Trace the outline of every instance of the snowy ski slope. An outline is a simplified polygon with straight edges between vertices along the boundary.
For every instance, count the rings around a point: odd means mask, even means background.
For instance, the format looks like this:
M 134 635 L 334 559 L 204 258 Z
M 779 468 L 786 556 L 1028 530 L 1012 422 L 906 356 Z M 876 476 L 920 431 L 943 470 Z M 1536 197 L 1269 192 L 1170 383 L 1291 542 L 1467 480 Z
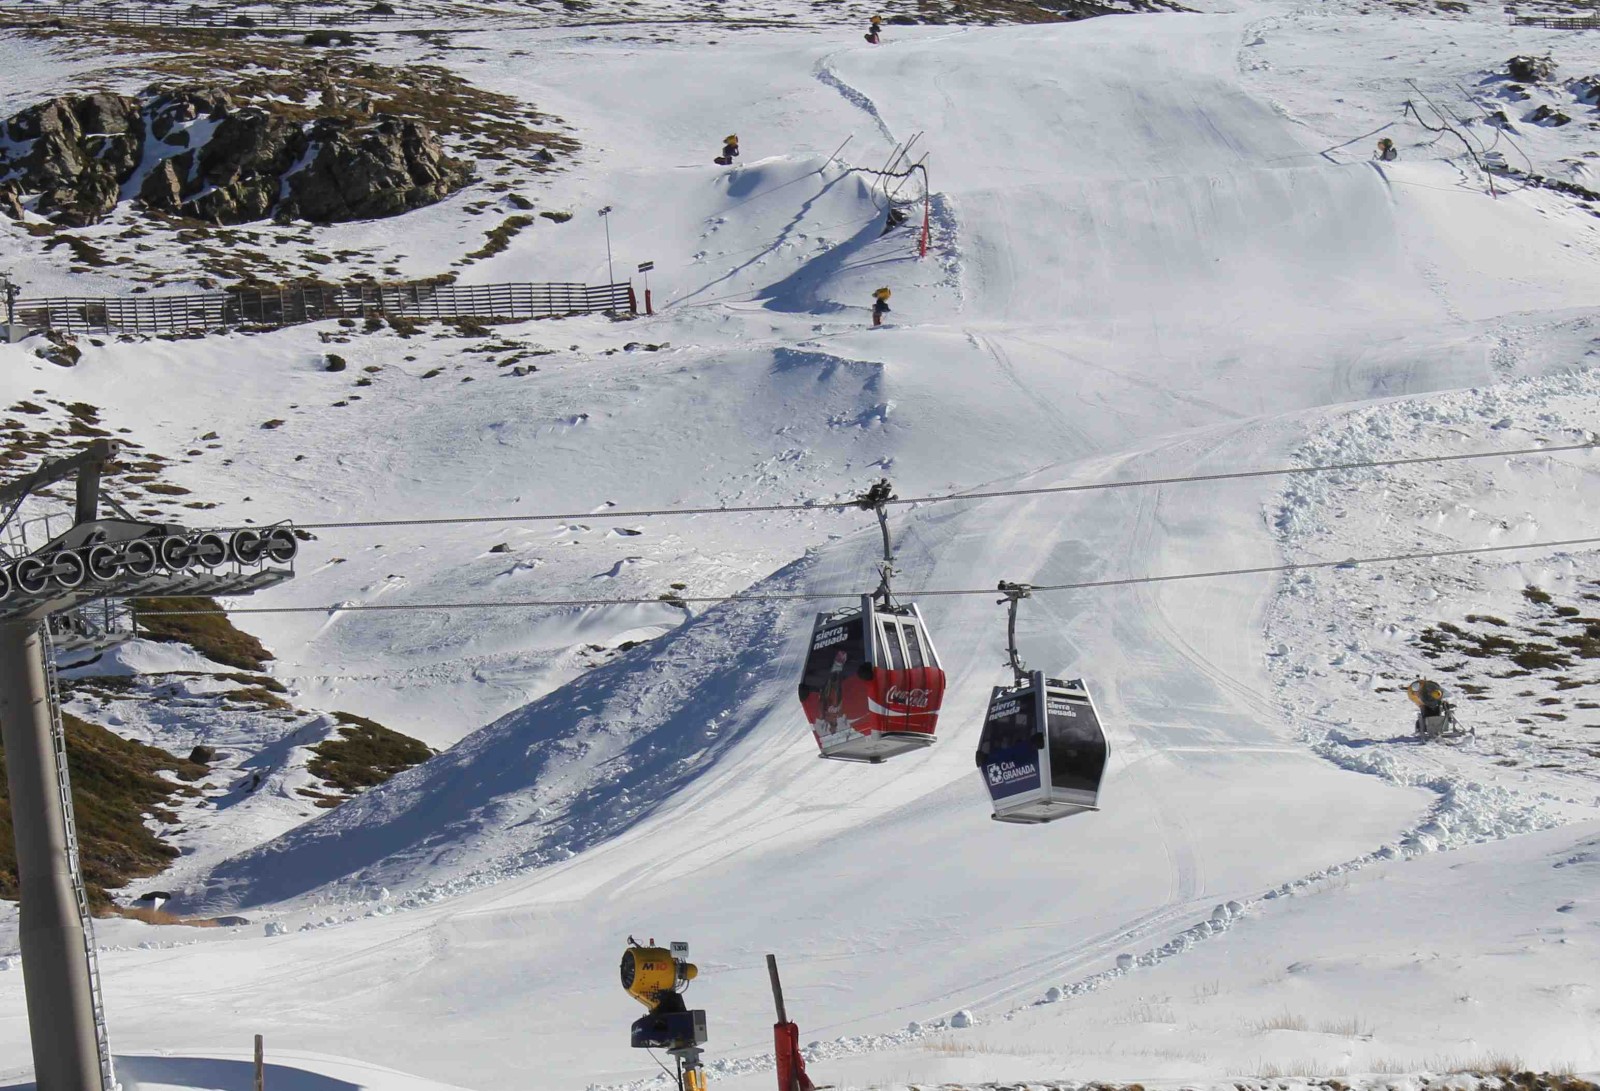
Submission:
M 703 973 L 690 998 L 711 1010 L 713 1080 L 754 1089 L 770 1042 L 762 953 L 775 950 L 822 1077 L 846 1085 L 1000 1078 L 1218 1079 L 1298 1062 L 1357 1073 L 1514 1051 L 1533 1066 L 1596 1068 L 1594 971 L 1595 768 L 1505 771 L 1475 752 L 1442 759 L 1480 794 L 1441 795 L 1438 774 L 1336 758 L 1309 728 L 1335 705 L 1373 737 L 1404 734 L 1406 704 L 1352 698 L 1302 653 L 1358 571 L 1307 575 L 1317 594 L 1285 606 L 1278 578 L 1252 577 L 1042 596 L 1023 605 L 1020 645 L 1030 664 L 1090 682 L 1113 741 L 1104 812 L 1037 829 L 994 825 L 970 758 L 988 688 L 1004 679 L 1002 611 L 983 595 L 923 603 L 951 677 L 938 746 L 875 768 L 820 763 L 793 696 L 808 607 L 768 603 L 565 610 L 241 616 L 280 656 L 279 674 L 310 701 L 372 715 L 451 751 L 215 870 L 181 901 L 286 922 L 290 935 L 153 933 L 122 922 L 103 929 L 109 1014 L 117 1047 L 206 1056 L 260 1032 L 300 1052 L 356 1059 L 483 1091 L 650 1081 L 654 1067 L 624 1047 L 631 1010 L 612 969 L 626 934 L 690 940 Z M 1335 30 L 1284 5 L 1239 14 L 1132 16 L 1029 28 L 900 28 L 877 50 L 850 33 L 746 32 L 734 40 L 642 44 L 603 32 L 463 36 L 449 63 L 478 84 L 534 100 L 575 124 L 592 158 L 552 183 L 551 201 L 580 213 L 473 269 L 482 283 L 535 275 L 558 259 L 579 280 L 605 270 L 597 205 L 612 204 L 618 264 L 651 259 L 659 316 L 621 327 L 590 318 L 518 332 L 558 351 L 517 380 L 462 352 L 463 341 L 372 335 L 336 349 L 356 368 L 382 365 L 360 403 L 332 407 L 349 383 L 319 371 L 316 331 L 96 348 L 68 372 L 4 349 L 4 393 L 92 399 L 152 446 L 221 431 L 233 464 L 182 466 L 177 481 L 250 499 L 219 508 L 222 518 L 592 512 L 557 524 L 320 532 L 280 605 L 563 597 L 866 589 L 878 541 L 865 516 L 816 513 L 608 521 L 605 508 L 847 495 L 886 472 L 904 495 L 1000 481 L 1030 486 L 1276 466 L 1334 445 L 1351 410 L 1520 381 L 1518 442 L 1572 442 L 1600 418 L 1555 377 L 1585 364 L 1594 312 L 1596 222 L 1563 196 L 1531 190 L 1492 200 L 1460 165 L 1409 142 L 1395 165 L 1317 154 L 1405 97 L 1400 70 L 1373 68 L 1360 100 L 1298 123 L 1280 103 L 1309 82 L 1254 62 L 1279 36 L 1304 51 Z M 985 588 L 1000 578 L 1050 583 L 1278 563 L 1318 548 L 1407 549 L 1427 513 L 1386 500 L 1393 479 L 1375 472 L 1309 504 L 1350 518 L 1330 544 L 1320 523 L 1280 532 L 1286 485 L 1272 479 L 921 507 L 896 516 L 902 588 Z M 848 134 L 844 163 L 872 167 L 918 130 L 930 154 L 936 252 L 917 264 L 905 233 L 884 235 L 870 180 L 826 158 Z M 1571 454 L 1538 505 L 1538 540 L 1595 533 L 1593 456 Z M 1460 409 L 1446 434 L 1408 433 L 1400 454 L 1509 446 L 1492 414 Z M 19 974 L 0 974 L 0 1057 L 25 1050 Z M 449 253 L 461 231 L 448 207 L 422 216 L 409 249 Z M 1421 591 L 1469 562 L 1408 568 L 1399 608 L 1422 609 Z M 1548 39 L 1480 30 L 1482 66 Z M 891 329 L 865 329 L 865 301 L 880 283 L 895 288 Z M 705 163 L 724 131 L 740 131 L 747 159 L 731 173 Z M 1441 23 L 1396 27 L 1415 72 Z M 1483 906 L 1443 952 L 1425 953 L 1462 905 Z M 1432 525 L 1438 543 L 1483 544 L 1482 525 Z M 1280 1009 L 1304 1016 L 1305 1030 L 1262 1028 Z M 961 1008 L 978 1018 L 966 1033 L 936 1023 Z M 1491 906 L 1481 892 L 1498 882 L 1521 893 Z M 582 647 L 654 641 L 595 659 Z M 1366 458 L 1396 453 L 1377 425 Z M 1592 553 L 1549 570 L 1592 571 Z M 1360 1016 L 1365 1032 L 1317 1031 Z M 605 355 L 632 340 L 669 347 Z

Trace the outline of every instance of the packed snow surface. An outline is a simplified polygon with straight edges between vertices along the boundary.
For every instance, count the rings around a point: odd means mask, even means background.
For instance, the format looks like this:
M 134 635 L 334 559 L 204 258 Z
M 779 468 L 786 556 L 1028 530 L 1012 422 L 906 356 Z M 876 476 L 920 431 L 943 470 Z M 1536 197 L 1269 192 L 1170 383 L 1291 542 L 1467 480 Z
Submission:
M 1477 85 L 1511 53 L 1569 47 L 1549 32 L 1509 29 L 1496 11 L 1460 21 L 1269 4 L 1239 13 L 1131 16 L 1023 28 L 899 27 L 876 49 L 852 29 L 665 33 L 649 43 L 620 30 L 460 34 L 438 58 L 481 86 L 536 102 L 574 124 L 586 156 L 539 197 L 576 218 L 536 228 L 470 271 L 476 282 L 605 276 L 604 204 L 619 270 L 652 259 L 655 318 L 528 324 L 493 336 L 541 351 L 531 375 L 495 367 L 474 338 L 356 334 L 335 348 L 350 370 L 325 371 L 323 328 L 89 348 L 70 371 L 0 348 L 0 392 L 90 401 L 146 444 L 181 452 L 215 430 L 224 446 L 170 471 L 226 521 L 561 513 L 549 522 L 317 530 L 293 581 L 254 606 L 638 598 L 630 605 L 239 615 L 280 657 L 274 671 L 306 706 L 367 714 L 448 751 L 281 837 L 263 818 L 239 854 L 176 870 L 183 912 L 243 912 L 248 926 L 188 931 L 109 921 L 98 930 L 116 1048 L 220 1057 L 252 1036 L 481 1090 L 666 1083 L 648 1056 L 625 1047 L 634 1007 L 614 978 L 625 937 L 690 940 L 717 1086 L 769 1087 L 771 1037 L 764 953 L 775 951 L 819 1081 L 849 1086 L 1018 1077 L 1201 1080 L 1274 1071 L 1368 1074 L 1484 1064 L 1510 1053 L 1532 1068 L 1596 1068 L 1595 770 L 1592 714 L 1529 737 L 1511 728 L 1531 699 L 1500 691 L 1469 746 L 1419 748 L 1401 685 L 1428 667 L 1407 634 L 1544 589 L 1579 589 L 1595 553 L 1570 550 L 1041 594 L 1023 604 L 1018 637 L 1029 664 L 1091 686 L 1114 747 L 1101 812 L 1034 829 L 995 824 L 970 757 L 990 687 L 1006 681 L 1003 614 L 988 594 L 922 602 L 951 681 L 935 747 L 873 767 L 819 762 L 793 693 L 814 603 L 675 604 L 683 595 L 869 591 L 879 542 L 869 514 L 824 510 L 690 518 L 607 517 L 629 509 L 847 498 L 883 474 L 907 497 L 981 485 L 1034 487 L 1582 442 L 1600 429 L 1591 373 L 1599 222 L 1569 196 L 1535 188 L 1493 195 L 1468 159 L 1411 126 L 1397 163 L 1368 162 L 1371 140 L 1321 153 L 1399 118 L 1410 78 Z M 918 506 L 894 514 L 899 589 L 988 589 L 1001 579 L 1057 584 L 1595 535 L 1596 455 L 1571 454 Z M 884 232 L 885 185 L 867 172 L 918 131 L 929 158 L 931 254 L 916 261 L 914 230 Z M 481 236 L 449 202 L 409 221 L 334 228 L 330 241 L 453 257 Z M 0 1076 L 26 1073 L 20 973 L 0 976 Z M 889 328 L 867 328 L 871 290 L 894 287 Z M 708 163 L 730 129 L 745 151 L 731 171 Z M 151 1085 L 190 1081 L 129 1061 Z M 1578 43 L 1569 62 L 1600 64 L 1600 49 Z

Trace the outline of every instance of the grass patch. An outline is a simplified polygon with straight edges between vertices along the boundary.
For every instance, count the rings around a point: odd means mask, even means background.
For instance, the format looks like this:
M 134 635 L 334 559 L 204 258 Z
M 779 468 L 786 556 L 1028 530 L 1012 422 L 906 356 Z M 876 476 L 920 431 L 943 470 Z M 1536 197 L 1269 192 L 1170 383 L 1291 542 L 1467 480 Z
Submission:
M 207 928 L 219 927 L 219 923 L 213 918 L 183 918 L 173 914 L 151 908 L 112 906 L 108 915 L 112 915 L 140 921 L 147 924 L 162 926 L 185 926 Z
M 141 636 L 156 641 L 187 644 L 213 661 L 247 671 L 260 672 L 273 657 L 256 638 L 234 627 L 214 598 L 145 598 L 130 600 Z M 147 616 L 164 611 L 197 611 L 183 616 Z
M 220 696 L 225 703 L 251 706 L 272 711 L 289 710 L 293 707 L 286 701 L 265 687 L 259 686 L 247 686 L 241 689 L 222 692 Z
M 514 215 L 509 217 L 496 227 L 487 232 L 485 244 L 477 250 L 470 253 L 465 257 L 473 260 L 491 257 L 506 250 L 515 236 L 535 221 L 532 216 Z
M 102 916 L 113 908 L 107 890 L 121 888 L 134 879 L 159 873 L 179 852 L 146 827 L 143 815 L 150 814 L 167 822 L 176 819 L 169 807 L 176 795 L 195 793 L 192 787 L 166 779 L 165 772 L 191 782 L 205 775 L 208 767 L 180 759 L 157 748 L 124 739 L 99 726 L 65 714 L 66 742 L 75 813 L 81 844 L 81 863 L 92 908 Z M 0 775 L 0 898 L 15 900 L 18 894 L 18 877 L 7 781 Z M 0 749 L 0 773 L 5 757 Z
M 1309 1029 L 1307 1021 L 1301 1016 L 1287 1011 L 1254 1021 L 1251 1025 L 1257 1032 L 1263 1032 L 1279 1030 L 1298 1031 L 1305 1031 Z
M 314 756 L 307 766 L 308 771 L 330 787 L 343 792 L 347 797 L 386 781 L 395 775 L 431 757 L 433 752 L 424 744 L 364 717 L 344 712 L 334 712 L 340 727 L 334 735 L 312 749 Z

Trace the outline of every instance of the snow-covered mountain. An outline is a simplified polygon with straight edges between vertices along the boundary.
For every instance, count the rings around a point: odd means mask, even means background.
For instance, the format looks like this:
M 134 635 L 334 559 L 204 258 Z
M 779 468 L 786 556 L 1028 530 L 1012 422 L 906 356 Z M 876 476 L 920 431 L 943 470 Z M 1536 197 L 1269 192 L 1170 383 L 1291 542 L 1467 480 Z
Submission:
M 348 708 L 448 750 L 376 789 L 222 862 L 185 871 L 181 905 L 250 915 L 250 928 L 189 933 L 110 921 L 99 932 L 116 1048 L 223 1057 L 259 1032 L 344 1081 L 359 1061 L 466 1088 L 665 1083 L 648 1057 L 625 1048 L 632 1011 L 612 967 L 627 934 L 689 939 L 703 973 L 690 997 L 711 1012 L 712 1080 L 755 1089 L 771 1079 L 764 952 L 775 950 L 817 1074 L 840 1086 L 1073 1078 L 1217 1082 L 1233 1076 L 1418 1072 L 1460 1067 L 1598 1068 L 1595 678 L 1576 619 L 1594 613 L 1594 551 L 1574 548 L 1042 594 L 1023 604 L 1018 642 L 1029 663 L 1091 686 L 1114 746 L 1102 812 L 1034 829 L 993 824 L 971 757 L 989 687 L 1005 680 L 1003 611 L 983 595 L 923 601 L 951 682 L 935 747 L 873 767 L 819 762 L 793 693 L 813 604 L 767 600 L 682 607 L 675 596 L 870 590 L 879 541 L 870 514 L 829 510 L 642 519 L 607 511 L 848 498 L 882 475 L 908 496 L 1584 443 L 1600 426 L 1591 358 L 1600 224 L 1579 195 L 1486 178 L 1460 145 L 1418 126 L 1404 103 L 1456 113 L 1474 149 L 1515 141 L 1542 175 L 1584 181 L 1593 129 L 1524 120 L 1540 104 L 1592 115 L 1573 79 L 1600 68 L 1592 40 L 1513 25 L 1497 8 L 1438 14 L 1271 2 L 1227 12 L 1132 15 L 1032 26 L 892 25 L 877 48 L 849 27 L 636 24 L 375 37 L 361 49 L 388 66 L 423 61 L 563 119 L 581 148 L 558 172 L 509 181 L 569 222 L 539 221 L 461 272 L 463 282 L 601 279 L 648 259 L 657 315 L 622 323 L 594 317 L 470 330 L 318 326 L 190 340 L 88 340 L 70 370 L 0 347 L 0 394 L 95 404 L 104 423 L 178 459 L 163 476 L 218 505 L 205 518 L 331 522 L 504 514 L 503 524 L 318 528 L 294 580 L 234 614 L 278 655 L 274 672 L 305 708 Z M 1595 455 L 1567 454 L 914 506 L 894 513 L 901 591 L 1065 583 L 1595 536 Z M 316 229 L 319 253 L 367 254 L 422 276 L 474 251 L 514 206 L 473 188 L 403 219 Z M 4 110 L 77 85 L 95 65 L 59 44 L 0 31 L 0 49 L 27 78 L 0 91 Z M 916 258 L 920 217 L 885 233 L 886 188 L 872 171 L 915 134 L 927 159 L 931 253 Z M 1442 670 L 1477 738 L 1458 748 L 1418 747 L 1400 686 Z M 1520 642 L 1574 639 L 1564 665 L 1534 668 L 1458 650 L 1488 625 L 1494 617 Z M 0 1076 L 26 1073 L 20 974 L 0 973 Z M 567 599 L 654 599 L 632 605 L 355 612 L 331 607 Z M 0 239 L 36 281 L 64 276 L 65 256 L 0 220 Z M 1548 51 L 1561 76 L 1511 93 L 1505 59 Z M 888 328 L 868 327 L 872 289 L 894 288 Z M 742 136 L 737 167 L 710 164 L 726 132 Z M 1396 139 L 1399 161 L 1370 161 L 1379 134 Z M 114 291 L 116 268 L 69 281 Z

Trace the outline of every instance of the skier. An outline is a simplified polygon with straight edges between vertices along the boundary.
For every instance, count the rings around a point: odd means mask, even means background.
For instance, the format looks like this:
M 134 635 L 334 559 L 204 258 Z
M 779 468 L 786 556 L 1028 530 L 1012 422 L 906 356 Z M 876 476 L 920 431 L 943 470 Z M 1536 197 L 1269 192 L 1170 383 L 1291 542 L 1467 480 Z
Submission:
M 726 166 L 731 165 L 733 159 L 739 156 L 738 136 L 730 133 L 725 139 L 721 155 L 715 158 L 714 162 L 719 165 Z
M 1398 160 L 1398 150 L 1390 138 L 1384 137 L 1379 140 L 1377 147 L 1376 156 L 1378 160 L 1387 162 Z
M 875 45 L 880 43 L 880 34 L 882 21 L 881 16 L 875 15 L 871 17 L 868 31 L 865 35 L 865 39 L 870 43 Z
M 875 301 L 872 308 L 873 327 L 881 326 L 883 317 L 890 311 L 888 300 L 892 291 L 887 287 L 883 287 L 874 291 L 873 296 Z

